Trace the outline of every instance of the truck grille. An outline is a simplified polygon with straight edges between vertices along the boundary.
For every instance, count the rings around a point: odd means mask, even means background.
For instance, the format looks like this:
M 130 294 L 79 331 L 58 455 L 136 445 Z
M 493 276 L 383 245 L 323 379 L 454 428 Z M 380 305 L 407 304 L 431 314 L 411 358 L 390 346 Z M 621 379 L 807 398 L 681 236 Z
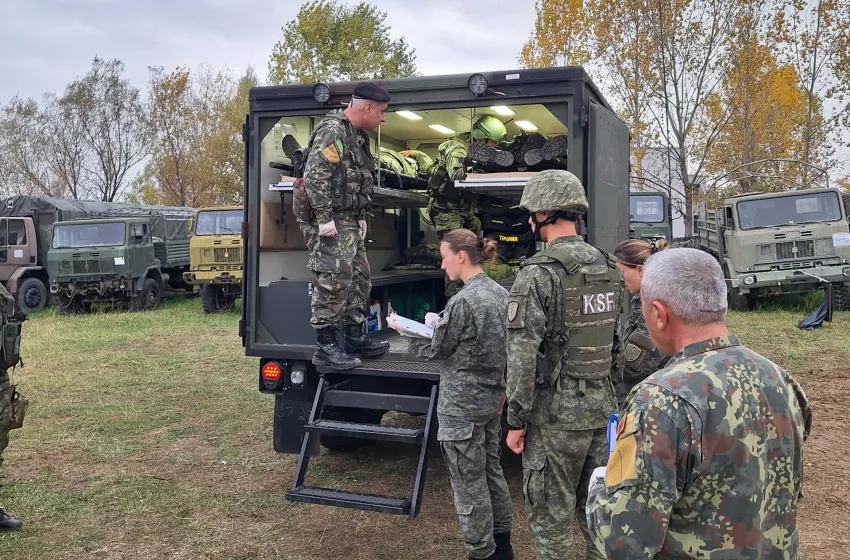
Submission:
M 793 259 L 807 259 L 819 257 L 830 257 L 835 255 L 834 247 L 830 238 L 825 239 L 805 240 L 782 242 L 774 244 L 767 244 L 759 245 L 759 252 L 758 257 L 760 262 L 785 261 Z
M 114 266 L 112 261 L 107 259 L 91 259 L 89 260 L 76 260 L 68 262 L 68 261 L 63 262 L 63 270 L 70 270 L 75 274 L 93 274 L 114 273 Z
M 814 240 L 806 240 L 804 241 L 797 241 L 776 243 L 776 247 L 777 259 L 782 260 L 797 258 L 810 258 L 815 256 L 814 244 Z
M 215 262 L 226 263 L 242 263 L 241 247 L 236 247 L 234 248 L 214 248 L 214 258 Z

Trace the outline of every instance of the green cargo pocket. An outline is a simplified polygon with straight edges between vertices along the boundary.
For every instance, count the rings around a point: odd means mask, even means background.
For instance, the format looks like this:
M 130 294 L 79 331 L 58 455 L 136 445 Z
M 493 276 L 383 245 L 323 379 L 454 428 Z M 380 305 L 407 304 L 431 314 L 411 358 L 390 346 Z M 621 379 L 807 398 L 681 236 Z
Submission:
M 349 267 L 356 254 L 357 248 L 357 240 L 355 236 L 359 236 L 359 232 L 355 233 L 337 224 L 337 237 L 318 237 L 318 250 L 315 256 L 311 255 L 310 266 L 313 271 L 337 274 L 342 273 L 343 269 Z
M 528 508 L 535 509 L 542 507 L 546 507 L 547 499 L 547 493 L 545 471 L 547 460 L 545 452 L 542 443 L 535 445 L 529 445 L 530 440 L 526 436 L 525 445 L 522 455 L 523 479 L 523 494 Z
M 467 442 L 472 439 L 474 428 L 474 424 L 470 422 L 469 424 L 450 426 L 438 426 L 437 439 L 451 478 L 460 481 L 464 480 L 464 473 L 467 465 L 460 463 L 464 460 L 462 454 L 458 449 L 458 445 L 462 442 Z

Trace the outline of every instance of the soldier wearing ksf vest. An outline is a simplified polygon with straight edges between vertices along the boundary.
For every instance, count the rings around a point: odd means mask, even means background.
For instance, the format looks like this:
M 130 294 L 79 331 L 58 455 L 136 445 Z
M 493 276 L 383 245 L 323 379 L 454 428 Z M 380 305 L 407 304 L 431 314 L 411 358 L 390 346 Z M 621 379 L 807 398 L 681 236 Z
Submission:
M 617 409 L 611 378 L 612 353 L 619 353 L 618 322 L 623 303 L 622 278 L 611 255 L 586 243 L 576 232 L 576 222 L 589 208 L 582 184 L 574 174 L 561 170 L 546 170 L 531 178 L 524 190 L 520 205 L 531 213 L 530 221 L 537 237 L 549 246 L 524 263 L 510 292 L 507 314 L 508 365 L 507 369 L 508 447 L 523 457 L 523 488 L 528 523 L 541 560 L 573 558 L 572 520 L 576 516 L 586 540 L 586 558 L 603 558 L 589 540 L 585 511 L 588 481 L 594 469 L 606 463 L 606 427 L 609 415 Z

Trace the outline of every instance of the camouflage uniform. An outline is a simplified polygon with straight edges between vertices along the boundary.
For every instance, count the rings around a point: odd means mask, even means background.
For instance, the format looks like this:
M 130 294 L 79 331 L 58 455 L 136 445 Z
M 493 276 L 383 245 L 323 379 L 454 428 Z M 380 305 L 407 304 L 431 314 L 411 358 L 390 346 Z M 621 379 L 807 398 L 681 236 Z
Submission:
M 313 131 L 308 146 L 304 177 L 304 187 L 315 218 L 309 223 L 302 223 L 301 227 L 309 253 L 309 267 L 313 273 L 313 290 L 311 325 L 317 329 L 334 325 L 344 319 L 347 324 L 365 325 L 366 304 L 371 288 L 371 275 L 363 241 L 360 237 L 358 221 L 364 219 L 370 210 L 374 183 L 374 160 L 370 152 L 368 135 L 352 126 L 342 110 L 335 110 L 328 114 Z M 318 225 L 335 220 L 338 237 L 319 237 Z
M 672 357 L 665 368 L 644 380 L 629 397 L 618 430 L 617 442 L 607 466 L 605 482 L 594 486 L 588 501 L 588 521 L 595 543 L 610 559 L 653 558 L 720 558 L 797 559 L 799 546 L 796 518 L 803 473 L 802 447 L 811 427 L 811 410 L 803 390 L 790 375 L 772 362 L 741 345 L 736 337 L 728 336 L 691 344 Z
M 469 157 L 469 134 L 452 137 L 438 147 L 439 155 L 433 162 L 430 169 L 431 173 L 428 188 L 430 198 L 427 210 L 435 227 L 439 240 L 451 230 L 464 228 L 479 234 L 481 228 L 481 223 L 474 213 L 474 204 L 470 194 L 459 191 L 454 185 L 454 180 L 462 180 L 465 176 L 464 167 L 460 160 Z
M 617 393 L 618 407 L 622 408 L 625 400 L 632 388 L 645 378 L 662 368 L 667 363 L 668 357 L 663 355 L 655 346 L 650 339 L 643 315 L 639 294 L 631 296 L 630 311 L 622 336 L 624 347 L 621 354 L 622 362 L 617 369 L 622 373 L 614 378 Z
M 617 405 L 610 377 L 618 317 L 622 307 L 622 290 L 619 273 L 612 258 L 586 243 L 579 235 L 552 240 L 548 248 L 525 262 L 510 292 L 507 321 L 508 360 L 507 379 L 508 422 L 512 430 L 526 428 L 523 456 L 523 484 L 528 523 L 541 560 L 573 558 L 572 520 L 575 513 L 587 541 L 587 558 L 602 558 L 588 538 L 585 511 L 588 482 L 594 469 L 606 463 L 606 421 Z
M 426 359 L 442 359 L 439 400 L 437 410 L 439 426 L 438 437 L 451 480 L 456 509 L 469 558 L 487 558 L 495 553 L 497 536 L 511 532 L 513 517 L 513 507 L 500 463 L 501 441 L 501 410 L 505 394 L 503 379 L 507 354 L 504 328 L 507 303 L 507 290 L 482 273 L 470 279 L 455 297 L 450 300 L 431 340 L 411 338 L 410 352 Z
M 14 419 L 13 408 L 13 399 L 16 395 L 15 387 L 11 385 L 8 368 L 19 364 L 20 324 L 25 318 L 15 312 L 15 305 L 13 296 L 0 284 L 0 323 L 2 327 L 0 339 L 0 380 L 0 466 L 3 462 L 2 453 L 8 445 L 10 431 L 21 426 L 24 417 Z M 12 531 L 21 528 L 21 522 L 8 516 L 3 509 L 0 509 L 0 531 Z

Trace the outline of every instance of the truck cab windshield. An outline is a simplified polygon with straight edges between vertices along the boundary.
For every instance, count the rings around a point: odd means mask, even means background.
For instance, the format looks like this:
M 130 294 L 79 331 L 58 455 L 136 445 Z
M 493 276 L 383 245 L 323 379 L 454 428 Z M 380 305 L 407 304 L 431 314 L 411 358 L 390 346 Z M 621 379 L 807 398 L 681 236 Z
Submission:
M 113 223 L 82 224 L 66 225 L 58 225 L 54 227 L 54 233 L 52 243 L 52 248 L 80 248 L 89 247 L 122 246 L 125 241 L 125 224 L 120 222 Z
M 240 235 L 243 216 L 242 210 L 223 210 L 221 211 L 200 211 L 198 214 L 195 235 L 203 236 L 210 235 Z
M 738 216 L 741 229 L 751 229 L 820 222 L 831 222 L 841 220 L 841 203 L 836 193 L 823 193 L 817 193 L 742 201 L 737 204 Z
M 656 195 L 651 196 L 630 196 L 630 212 L 633 221 L 637 222 L 654 223 L 660 223 L 664 221 L 664 206 L 663 197 Z

